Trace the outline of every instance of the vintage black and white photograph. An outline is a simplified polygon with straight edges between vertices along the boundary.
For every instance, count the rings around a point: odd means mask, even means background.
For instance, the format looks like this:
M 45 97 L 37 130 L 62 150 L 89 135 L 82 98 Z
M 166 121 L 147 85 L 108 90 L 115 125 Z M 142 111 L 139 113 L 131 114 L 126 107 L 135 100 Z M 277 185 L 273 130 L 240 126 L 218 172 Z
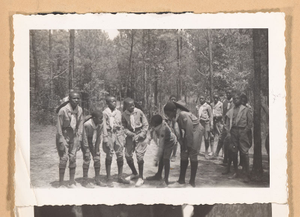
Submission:
M 50 30 L 30 30 L 30 164 L 31 186 L 36 187 L 72 188 L 115 187 L 269 187 L 269 144 L 268 29 L 148 29 L 104 30 Z
M 62 191 L 74 194 L 78 191 L 83 192 L 117 192 L 119 188 L 137 192 L 143 197 L 142 189 L 163 192 L 185 192 L 183 198 L 194 189 L 215 192 L 220 188 L 230 197 L 230 189 L 243 189 L 249 192 L 253 189 L 260 189 L 266 193 L 276 186 L 276 181 L 284 181 L 286 161 L 285 157 L 286 147 L 285 131 L 270 130 L 272 126 L 278 129 L 278 123 L 285 130 L 285 120 L 284 59 L 279 51 L 284 55 L 284 44 L 278 36 L 283 35 L 284 25 L 278 35 L 269 25 L 260 25 L 246 19 L 248 25 L 213 25 L 208 27 L 199 25 L 172 25 L 172 17 L 167 17 L 170 24 L 157 25 L 126 25 L 122 28 L 122 18 L 118 19 L 118 24 L 95 25 L 94 28 L 82 27 L 84 22 L 70 25 L 59 26 L 59 20 L 64 21 L 63 16 L 53 16 L 53 23 L 42 26 L 43 22 L 33 28 L 28 24 L 26 40 L 26 73 L 14 78 L 18 80 L 25 79 L 25 88 L 17 90 L 16 97 L 16 110 L 21 109 L 21 93 L 26 94 L 25 100 L 28 113 L 20 112 L 20 116 L 16 115 L 16 120 L 22 118 L 26 130 L 21 131 L 21 125 L 16 124 L 17 137 L 27 133 L 17 153 L 24 157 L 30 189 L 53 192 Z M 274 167 L 278 162 L 282 161 L 281 167 Z M 232 195 L 238 195 L 242 193 L 237 190 Z M 139 17 L 131 17 L 131 23 Z M 158 16 L 156 22 L 163 18 Z

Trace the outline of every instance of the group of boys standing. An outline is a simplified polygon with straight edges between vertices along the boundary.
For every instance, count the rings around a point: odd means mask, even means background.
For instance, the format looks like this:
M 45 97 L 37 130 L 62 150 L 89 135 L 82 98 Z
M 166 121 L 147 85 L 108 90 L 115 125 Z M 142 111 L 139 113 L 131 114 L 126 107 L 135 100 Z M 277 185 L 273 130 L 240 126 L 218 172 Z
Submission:
M 69 187 L 75 187 L 76 153 L 80 148 L 83 153 L 83 185 L 87 187 L 92 184 L 88 181 L 88 173 L 91 157 L 93 158 L 95 173 L 95 185 L 113 187 L 111 175 L 111 168 L 113 156 L 115 153 L 118 169 L 118 182 L 124 184 L 130 184 L 130 180 L 137 179 L 135 186 L 140 188 L 144 183 L 144 156 L 151 137 L 158 146 L 156 158 L 158 169 L 157 173 L 153 176 L 145 178 L 149 180 L 162 180 L 162 171 L 165 170 L 162 186 L 169 186 L 170 158 L 179 143 L 180 145 L 180 172 L 179 179 L 173 186 L 185 185 L 185 175 L 190 161 L 191 167 L 191 173 L 189 183 L 192 187 L 196 186 L 195 179 L 198 167 L 198 160 L 203 134 L 205 141 L 206 158 L 208 156 L 209 142 L 213 130 L 220 135 L 218 147 L 214 155 L 218 155 L 221 148 L 224 147 L 224 161 L 229 160 L 227 172 L 229 171 L 232 160 L 237 173 L 237 149 L 242 153 L 243 167 L 249 172 L 249 160 L 248 151 L 251 145 L 249 141 L 249 131 L 252 127 L 252 114 L 248 108 L 241 104 L 241 95 L 235 94 L 232 100 L 231 92 L 227 92 L 227 101 L 221 103 L 216 94 L 212 108 L 206 103 L 203 96 L 200 97 L 200 106 L 198 110 L 198 117 L 191 113 L 184 105 L 172 98 L 164 107 L 164 117 L 155 114 L 150 121 L 150 132 L 148 121 L 142 110 L 135 107 L 134 99 L 128 98 L 124 99 L 123 113 L 116 108 L 116 98 L 111 96 L 106 97 L 107 108 L 103 111 L 95 110 L 87 118 L 83 117 L 82 109 L 79 105 L 80 93 L 72 90 L 69 95 L 68 101 L 58 109 L 58 118 L 56 144 L 59 156 L 59 185 L 64 187 L 64 176 L 68 160 L 70 174 Z M 106 155 L 105 163 L 106 179 L 105 184 L 100 181 L 100 144 Z M 124 153 L 128 165 L 131 170 L 132 174 L 126 178 L 123 177 Z M 229 147 L 223 144 L 229 137 L 232 145 Z M 137 160 L 138 172 L 135 166 L 133 158 L 134 152 Z M 211 142 L 211 150 L 213 150 L 213 143 Z
M 223 163 L 227 168 L 223 174 L 229 174 L 231 164 L 233 161 L 234 169 L 234 174 L 229 178 L 235 178 L 238 174 L 238 151 L 240 154 L 240 165 L 242 166 L 244 174 L 244 181 L 249 182 L 249 150 L 252 145 L 252 136 L 253 114 L 251 106 L 248 103 L 248 99 L 246 94 L 236 91 L 233 95 L 231 90 L 226 91 L 226 98 L 222 103 L 218 95 L 214 95 L 214 101 L 210 106 L 205 100 L 204 96 L 200 96 L 200 105 L 198 108 L 198 115 L 201 123 L 204 128 L 205 150 L 205 159 L 212 159 L 218 157 L 220 150 L 223 149 L 224 156 Z M 216 135 L 218 135 L 218 145 L 214 153 L 214 140 Z M 208 154 L 209 145 L 212 153 Z

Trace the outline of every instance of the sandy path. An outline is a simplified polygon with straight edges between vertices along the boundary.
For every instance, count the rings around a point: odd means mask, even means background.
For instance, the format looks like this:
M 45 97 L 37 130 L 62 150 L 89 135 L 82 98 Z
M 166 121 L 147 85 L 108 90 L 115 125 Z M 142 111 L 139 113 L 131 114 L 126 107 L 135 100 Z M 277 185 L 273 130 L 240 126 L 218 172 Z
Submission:
M 30 163 L 31 171 L 31 183 L 33 187 L 46 188 L 57 187 L 58 183 L 58 166 L 59 160 L 55 144 L 55 136 L 56 130 L 54 126 L 33 126 L 31 129 L 31 144 L 30 153 L 31 159 Z M 199 155 L 199 166 L 196 181 L 197 187 L 264 187 L 268 187 L 268 169 L 267 156 L 263 147 L 263 152 L 264 182 L 256 182 L 244 183 L 241 178 L 235 179 L 228 179 L 228 176 L 221 174 L 225 169 L 225 167 L 221 165 L 221 160 L 206 160 L 203 155 Z M 156 145 L 149 145 L 146 154 L 145 153 L 144 177 L 154 175 L 158 168 L 154 166 L 153 157 L 156 150 Z M 76 187 L 83 188 L 81 185 L 82 179 L 82 151 L 77 151 L 77 166 L 75 178 L 78 183 Z M 170 181 L 175 182 L 179 176 L 179 166 L 180 160 L 178 151 L 177 157 L 175 162 L 171 162 Z M 134 181 L 130 185 L 126 185 L 117 183 L 117 167 L 115 157 L 113 160 L 111 173 L 113 176 L 113 183 L 115 187 L 134 187 Z M 101 149 L 101 169 L 100 173 L 102 182 L 105 180 L 105 155 Z M 143 188 L 156 187 L 160 183 L 156 181 L 145 181 Z M 90 180 L 93 181 L 94 173 L 93 164 L 91 160 L 89 175 Z M 130 170 L 125 160 L 124 161 L 124 176 L 130 175 Z M 186 181 L 188 182 L 190 175 L 190 165 L 187 171 Z M 69 179 L 68 169 L 66 171 L 65 180 Z M 204 152 L 204 144 L 202 144 L 201 151 Z M 252 166 L 252 157 L 250 160 L 250 169 Z M 251 148 L 250 153 L 254 152 Z

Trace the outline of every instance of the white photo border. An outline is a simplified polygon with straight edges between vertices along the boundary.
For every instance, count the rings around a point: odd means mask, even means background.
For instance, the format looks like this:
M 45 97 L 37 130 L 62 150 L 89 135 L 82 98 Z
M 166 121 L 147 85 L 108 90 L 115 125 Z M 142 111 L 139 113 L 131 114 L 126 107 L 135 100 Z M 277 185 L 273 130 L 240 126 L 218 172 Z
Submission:
M 121 14 L 49 15 L 13 15 L 14 39 L 14 49 L 13 56 L 15 65 L 14 70 L 15 114 L 16 147 L 15 152 L 15 206 L 52 205 L 81 204 L 106 204 L 110 205 L 123 203 L 128 204 L 149 204 L 160 203 L 177 205 L 182 204 L 244 203 L 287 203 L 287 161 L 286 157 L 287 149 L 287 132 L 285 76 L 285 39 L 284 35 L 285 27 L 285 13 L 246 13 L 224 14 L 145 14 L 141 15 L 125 13 Z M 177 189 L 133 188 L 126 189 L 118 188 L 76 189 L 42 189 L 30 187 L 30 125 L 29 58 L 29 30 L 40 29 L 209 29 L 229 28 L 268 28 L 269 32 L 269 96 L 270 118 L 270 188 L 264 188 L 181 188 Z

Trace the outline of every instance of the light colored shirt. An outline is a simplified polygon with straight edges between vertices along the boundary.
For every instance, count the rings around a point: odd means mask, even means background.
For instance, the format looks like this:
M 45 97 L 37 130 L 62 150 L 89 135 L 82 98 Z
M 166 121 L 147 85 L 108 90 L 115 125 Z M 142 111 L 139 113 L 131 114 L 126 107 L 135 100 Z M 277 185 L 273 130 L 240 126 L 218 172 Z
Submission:
M 104 137 L 108 136 L 108 135 L 107 131 L 116 130 L 120 130 L 123 128 L 122 123 L 122 116 L 121 112 L 117 109 L 116 109 L 113 111 L 111 111 L 111 109 L 107 107 L 103 112 L 103 135 Z
M 133 133 L 137 133 L 140 137 L 145 138 L 146 138 L 148 127 L 149 129 L 149 125 L 146 117 L 142 111 L 140 109 L 134 108 L 134 110 L 131 114 L 129 111 L 125 110 L 122 114 L 122 124 L 124 128 L 124 131 L 126 135 L 130 135 Z
M 76 135 L 80 141 L 82 141 L 83 125 L 83 113 L 82 108 L 78 105 L 73 111 L 73 109 L 70 103 L 68 103 L 68 104 L 61 108 L 58 113 L 57 129 L 57 133 L 59 136 L 59 142 L 64 142 L 65 140 L 63 133 L 64 128 L 70 128 L 73 130 L 73 134 L 77 134 Z

